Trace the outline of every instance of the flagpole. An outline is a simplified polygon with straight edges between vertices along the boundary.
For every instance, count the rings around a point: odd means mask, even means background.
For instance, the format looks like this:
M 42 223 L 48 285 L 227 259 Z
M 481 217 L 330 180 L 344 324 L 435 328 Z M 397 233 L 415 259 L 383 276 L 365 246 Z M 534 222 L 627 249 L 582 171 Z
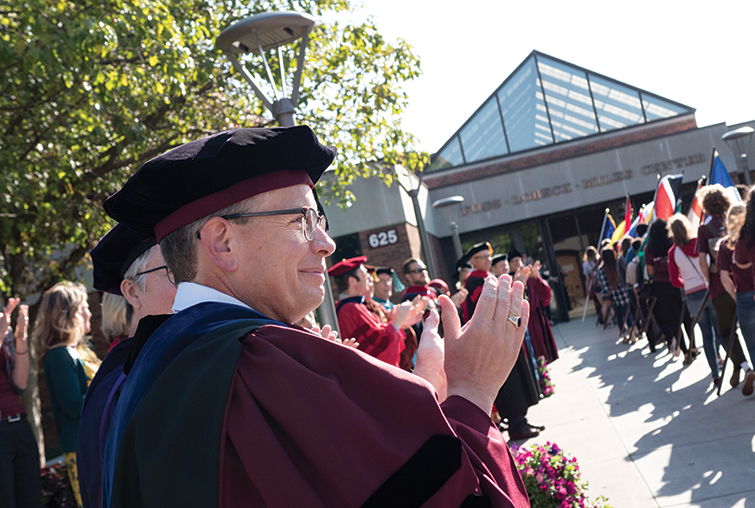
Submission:
M 711 161 L 709 170 L 708 181 L 712 181 L 712 173 L 715 163 L 716 156 L 717 152 L 715 146 L 712 148 Z
M 658 192 L 659 184 L 661 180 L 661 175 L 660 173 L 655 176 L 657 176 L 657 180 L 654 193 L 653 204 L 653 220 L 650 222 L 654 222 L 656 220 L 657 214 L 656 210 L 657 208 L 657 196 Z
M 606 222 L 607 217 L 609 212 L 609 208 L 605 208 L 604 216 L 601 231 L 599 236 L 598 249 L 599 250 L 601 242 L 602 242 L 603 238 L 603 234 L 605 230 Z

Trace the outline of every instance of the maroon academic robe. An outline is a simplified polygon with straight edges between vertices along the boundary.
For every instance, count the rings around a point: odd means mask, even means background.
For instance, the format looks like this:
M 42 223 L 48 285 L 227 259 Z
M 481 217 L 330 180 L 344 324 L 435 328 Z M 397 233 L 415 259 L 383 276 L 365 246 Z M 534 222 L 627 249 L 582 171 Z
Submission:
M 530 318 L 528 328 L 531 342 L 535 353 L 535 357 L 544 356 L 549 364 L 558 358 L 558 351 L 548 318 L 544 309 L 550 304 L 551 296 L 551 290 L 548 284 L 542 278 L 536 277 L 529 277 L 526 284 L 528 298 L 530 305 Z
M 357 351 L 325 340 L 299 330 L 272 325 L 263 327 L 241 340 L 242 352 L 230 388 L 221 438 L 219 506 L 224 507 L 253 506 L 403 506 L 423 498 L 422 506 L 459 508 L 469 496 L 488 496 L 493 507 L 529 507 L 525 487 L 501 433 L 486 414 L 464 398 L 452 397 L 439 405 L 432 387 L 422 379 Z M 428 497 L 415 496 L 416 486 L 434 484 Z M 428 446 L 440 440 L 449 447 Z M 435 478 L 442 469 L 447 472 L 439 482 Z
M 398 330 L 393 325 L 384 323 L 362 303 L 354 302 L 339 303 L 337 314 L 340 334 L 343 339 L 355 338 L 359 344 L 358 349 L 393 366 L 400 366 L 401 353 L 404 349 L 405 334 L 402 330 Z

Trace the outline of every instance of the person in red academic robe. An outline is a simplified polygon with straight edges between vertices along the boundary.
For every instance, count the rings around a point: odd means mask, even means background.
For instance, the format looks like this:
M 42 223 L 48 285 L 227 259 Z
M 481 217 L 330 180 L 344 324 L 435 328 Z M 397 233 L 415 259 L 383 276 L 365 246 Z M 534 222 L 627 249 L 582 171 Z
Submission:
M 345 338 L 354 338 L 359 344 L 358 348 L 368 354 L 391 365 L 399 366 L 405 346 L 406 335 L 402 328 L 415 324 L 422 317 L 422 311 L 411 302 L 406 302 L 393 308 L 390 321 L 383 322 L 366 304 L 372 288 L 372 278 L 364 264 L 368 258 L 364 256 L 342 260 L 335 264 L 328 270 L 328 274 L 333 278 L 339 290 L 345 296 L 338 303 L 336 308 L 341 336 Z
M 177 312 L 154 332 L 124 371 L 129 370 L 112 413 L 103 460 L 103 507 L 329 506 L 528 507 L 527 493 L 506 444 L 488 416 L 496 393 L 516 362 L 529 316 L 523 285 L 507 276 L 486 279 L 473 319 L 462 329 L 450 299 L 441 295 L 445 337 L 438 335 L 439 316 L 434 310 L 427 318 L 414 373 L 409 373 L 292 325 L 324 301 L 325 259 L 335 251 L 312 188 L 335 157 L 335 149 L 321 145 L 308 126 L 267 129 L 237 129 L 185 144 L 146 163 L 104 206 L 110 216 L 137 231 L 154 231 L 178 287 L 173 308 Z
M 536 359 L 543 355 L 549 364 L 559 358 L 558 351 L 548 317 L 545 311 L 551 300 L 551 289 L 548 283 L 541 278 L 540 271 L 540 262 L 536 261 L 531 267 L 529 276 L 526 281 L 527 295 L 531 308 L 531 317 L 528 330 Z

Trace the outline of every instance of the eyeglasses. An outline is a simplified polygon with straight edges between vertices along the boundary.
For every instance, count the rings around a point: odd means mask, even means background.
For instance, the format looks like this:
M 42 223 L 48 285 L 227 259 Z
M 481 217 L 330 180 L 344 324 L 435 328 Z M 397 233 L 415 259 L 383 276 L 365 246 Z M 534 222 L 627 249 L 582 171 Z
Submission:
M 407 273 L 416 274 L 420 274 L 428 271 L 427 268 L 416 268 L 412 270 L 408 270 Z
M 249 213 L 242 213 L 225 215 L 220 217 L 227 220 L 245 217 L 255 217 L 264 216 L 285 215 L 302 214 L 302 233 L 306 240 L 310 242 L 314 239 L 316 232 L 318 226 L 327 230 L 327 220 L 325 215 L 319 215 L 317 209 L 309 207 L 303 207 L 299 208 Z
M 171 276 L 170 270 L 167 265 L 163 265 L 158 267 L 140 272 L 137 273 L 130 278 L 135 279 L 136 277 L 154 272 L 164 269 L 166 276 L 171 284 L 176 284 Z

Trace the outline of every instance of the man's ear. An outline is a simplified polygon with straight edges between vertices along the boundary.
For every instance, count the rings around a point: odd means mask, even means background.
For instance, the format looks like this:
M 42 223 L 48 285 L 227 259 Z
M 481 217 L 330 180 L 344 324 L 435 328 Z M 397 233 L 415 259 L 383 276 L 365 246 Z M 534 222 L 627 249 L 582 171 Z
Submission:
M 348 276 L 348 280 L 349 288 L 351 288 L 356 284 L 357 284 L 361 281 L 359 273 L 354 273 Z
M 135 309 L 142 309 L 141 301 L 137 290 L 137 286 L 132 280 L 128 279 L 123 279 L 120 285 L 121 292 L 126 299 L 131 305 Z
M 225 272 L 231 272 L 238 269 L 239 264 L 236 258 L 237 252 L 230 247 L 233 245 L 234 234 L 237 234 L 232 226 L 227 220 L 220 217 L 211 217 L 200 231 L 201 253 L 214 265 Z

